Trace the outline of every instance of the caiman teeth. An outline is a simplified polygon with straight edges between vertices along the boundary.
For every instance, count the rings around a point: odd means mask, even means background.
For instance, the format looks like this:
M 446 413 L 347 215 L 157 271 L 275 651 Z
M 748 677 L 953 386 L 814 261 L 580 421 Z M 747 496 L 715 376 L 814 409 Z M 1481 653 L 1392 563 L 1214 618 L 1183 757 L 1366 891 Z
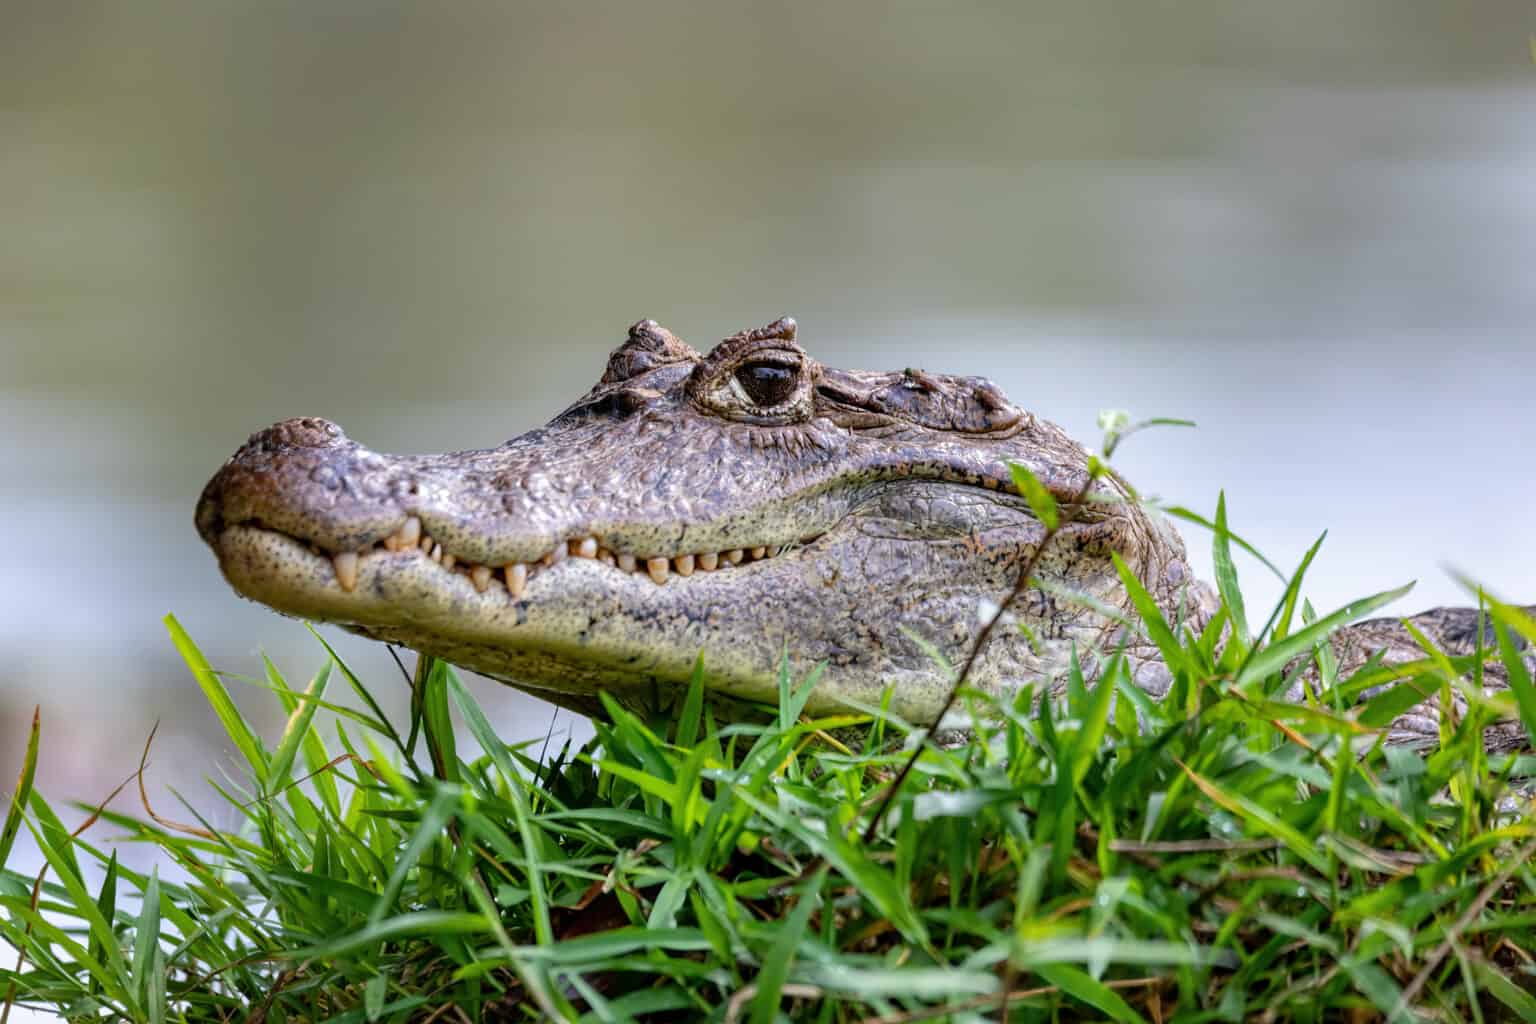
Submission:
M 626 552 L 616 552 L 591 535 L 575 537 L 554 545 L 543 557 L 530 562 L 514 562 L 499 566 L 461 560 L 425 531 L 421 520 L 413 514 L 393 533 L 363 550 L 333 553 L 312 542 L 295 539 L 317 555 L 331 561 L 339 587 L 349 593 L 357 588 L 362 557 L 376 551 L 401 554 L 418 552 L 444 569 L 466 577 L 479 594 L 487 594 L 502 580 L 511 599 L 522 599 L 533 572 L 556 565 L 570 557 L 595 561 L 628 574 L 645 573 L 658 585 L 667 583 L 673 575 L 688 578 L 697 572 L 710 573 L 779 555 L 800 545 L 759 546 L 673 555 L 640 556 Z
M 422 525 L 420 519 L 415 516 L 409 516 L 395 535 L 402 549 L 416 546 L 422 535 Z
M 332 560 L 338 582 L 344 591 L 351 592 L 356 588 L 358 573 L 359 556 L 357 552 L 343 552 L 333 555 Z
M 410 516 L 400 528 L 381 542 L 383 547 L 390 552 L 396 552 L 410 549 L 416 546 L 421 536 L 421 523 L 418 517 Z
M 525 591 L 528 577 L 528 566 L 523 563 L 514 563 L 505 567 L 504 572 L 507 588 L 511 597 L 515 599 L 521 598 Z

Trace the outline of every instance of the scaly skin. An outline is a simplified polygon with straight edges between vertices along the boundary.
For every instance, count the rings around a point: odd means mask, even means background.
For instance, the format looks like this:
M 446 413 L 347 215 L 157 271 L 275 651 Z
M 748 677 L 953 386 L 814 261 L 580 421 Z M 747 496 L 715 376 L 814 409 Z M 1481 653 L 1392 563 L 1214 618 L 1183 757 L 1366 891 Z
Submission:
M 1024 463 L 1064 507 L 1085 489 L 1089 453 L 1056 427 L 1015 406 L 988 380 L 927 374 L 850 372 L 820 365 L 798 346 L 792 319 L 731 337 L 703 356 L 650 320 L 636 324 L 592 391 L 553 421 L 494 449 L 425 456 L 389 456 L 368 451 L 321 418 L 284 421 L 253 436 L 207 484 L 196 522 L 235 590 L 280 611 L 427 652 L 583 712 L 594 711 L 599 689 L 637 706 L 667 706 L 686 685 L 702 651 L 713 700 L 772 702 L 783 657 L 797 678 L 825 663 L 810 710 L 877 702 L 889 686 L 897 714 L 930 724 L 945 700 L 947 681 L 925 644 L 958 665 L 977 630 L 979 608 L 1006 595 L 1046 531 L 1011 485 L 1008 462 Z M 996 691 L 1059 674 L 1074 642 L 1088 655 L 1119 644 L 1118 628 L 1100 609 L 1130 610 L 1110 556 L 1118 552 L 1172 619 L 1202 624 L 1215 606 L 1210 588 L 1192 579 L 1178 535 L 1133 503 L 1119 480 L 1103 478 L 1041 555 L 1035 574 L 1048 585 L 1025 594 L 1012 613 L 1027 630 L 999 629 L 976 665 L 972 683 Z M 1168 674 L 1144 639 L 1130 640 L 1137 682 L 1156 694 L 1167 688 Z M 1340 642 L 1343 654 L 1401 643 L 1403 634 L 1367 622 Z M 1440 610 L 1421 620 L 1442 640 L 1455 633 L 1466 613 Z M 1399 723 L 1405 741 L 1433 737 L 1433 715 Z

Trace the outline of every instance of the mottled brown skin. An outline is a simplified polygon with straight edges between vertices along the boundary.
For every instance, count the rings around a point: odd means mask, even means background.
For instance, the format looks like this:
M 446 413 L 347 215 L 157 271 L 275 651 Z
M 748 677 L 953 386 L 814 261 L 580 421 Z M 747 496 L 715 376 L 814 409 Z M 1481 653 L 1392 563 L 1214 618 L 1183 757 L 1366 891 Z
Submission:
M 1479 612 L 1472 608 L 1441 607 L 1402 619 L 1386 618 L 1365 621 L 1335 632 L 1332 643 L 1341 678 L 1366 665 L 1371 658 L 1379 655 L 1384 666 L 1425 660 L 1426 654 L 1402 623 L 1406 621 L 1450 655 L 1472 656 L 1478 652 Z M 1388 741 L 1427 748 L 1439 742 L 1440 714 L 1436 698 L 1427 701 L 1395 720 L 1388 732 Z M 1496 724 L 1484 731 L 1485 747 L 1494 752 L 1510 752 L 1530 747 L 1524 724 L 1514 719 Z M 1497 637 L 1484 618 L 1483 650 L 1489 659 L 1484 666 L 1484 694 L 1508 690 L 1508 672 L 1496 656 Z M 1536 653 L 1521 639 L 1515 639 L 1527 672 L 1536 674 Z M 1458 721 L 1467 711 L 1467 700 L 1458 692 L 1453 697 Z M 1536 616 L 1536 605 L 1524 608 L 1527 615 Z M 1290 695 L 1292 699 L 1301 699 L 1299 685 Z
M 636 323 L 592 391 L 555 419 L 494 449 L 420 457 L 371 453 L 321 418 L 284 421 L 253 436 L 207 484 L 196 521 L 234 589 L 277 610 L 425 651 L 581 711 L 592 711 L 599 689 L 635 705 L 670 706 L 702 654 L 714 700 L 774 701 L 779 663 L 787 657 L 795 677 L 826 665 L 810 709 L 877 703 L 890 687 L 894 711 L 930 724 L 944 702 L 948 679 L 925 646 L 960 664 L 986 605 L 1003 598 L 1046 531 L 1011 485 L 1008 462 L 1026 464 L 1064 506 L 1084 491 L 1089 453 L 1059 429 L 1015 406 L 989 381 L 921 372 L 867 373 L 823 367 L 799 348 L 792 319 L 728 338 L 703 356 L 652 321 Z M 1214 607 L 1211 590 L 1191 577 L 1179 536 L 1145 512 L 1112 476 L 1099 482 L 1042 554 L 1034 574 L 1048 586 L 1028 592 L 1011 613 L 1029 630 L 1000 629 L 977 663 L 972 682 L 998 692 L 1060 673 L 1074 642 L 1087 657 L 1118 642 L 1118 627 L 1097 608 L 1130 609 L 1110 556 L 1118 552 L 1174 620 L 1203 623 Z M 778 555 L 655 581 L 587 556 L 547 562 L 590 536 L 607 560 L 664 558 L 765 548 Z M 1408 652 L 1401 627 L 1369 622 L 1340 635 L 1343 660 L 1381 645 Z M 450 569 L 420 551 L 380 548 L 412 516 L 457 564 Z M 1149 644 L 1134 639 L 1129 648 L 1140 685 L 1164 691 L 1169 679 Z M 1443 609 L 1420 618 L 1434 636 L 1455 646 L 1466 612 Z M 1433 741 L 1433 718 L 1405 716 L 1394 739 Z M 332 555 L 360 551 L 352 588 L 340 585 Z M 531 565 L 521 594 L 506 585 L 516 564 Z

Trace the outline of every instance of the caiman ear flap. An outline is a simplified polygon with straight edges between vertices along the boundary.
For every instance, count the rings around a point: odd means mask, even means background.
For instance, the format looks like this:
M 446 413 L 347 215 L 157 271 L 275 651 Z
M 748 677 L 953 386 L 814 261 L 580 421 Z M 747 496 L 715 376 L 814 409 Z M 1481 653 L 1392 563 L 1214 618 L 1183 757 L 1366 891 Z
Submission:
M 630 327 L 627 340 L 610 355 L 607 368 L 598 386 L 620 383 L 664 365 L 686 362 L 698 362 L 702 357 L 699 353 L 654 320 L 644 319 Z

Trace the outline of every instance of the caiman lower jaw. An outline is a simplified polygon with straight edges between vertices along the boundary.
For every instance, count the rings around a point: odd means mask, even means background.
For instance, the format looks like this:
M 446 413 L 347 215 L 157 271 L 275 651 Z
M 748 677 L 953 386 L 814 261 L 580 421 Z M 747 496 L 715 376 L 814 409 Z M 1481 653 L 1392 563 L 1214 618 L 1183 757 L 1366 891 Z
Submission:
M 670 694 L 689 678 L 701 650 L 710 650 L 711 681 L 725 694 L 751 701 L 771 700 L 783 641 L 747 636 L 729 644 L 700 632 L 712 628 L 714 609 L 742 606 L 756 608 L 803 576 L 806 567 L 826 559 L 829 539 L 733 566 L 717 560 L 714 572 L 695 567 L 692 576 L 658 586 L 642 572 L 627 572 L 579 554 L 533 570 L 522 596 L 513 597 L 502 584 L 479 589 L 461 564 L 447 569 L 419 547 L 390 550 L 380 544 L 358 555 L 351 589 L 344 589 L 336 575 L 333 556 L 281 532 L 247 525 L 225 527 L 212 540 L 223 574 L 238 593 L 288 615 L 328 623 L 437 656 L 585 712 L 596 709 L 596 692 Z

